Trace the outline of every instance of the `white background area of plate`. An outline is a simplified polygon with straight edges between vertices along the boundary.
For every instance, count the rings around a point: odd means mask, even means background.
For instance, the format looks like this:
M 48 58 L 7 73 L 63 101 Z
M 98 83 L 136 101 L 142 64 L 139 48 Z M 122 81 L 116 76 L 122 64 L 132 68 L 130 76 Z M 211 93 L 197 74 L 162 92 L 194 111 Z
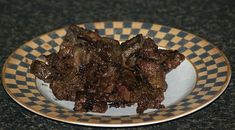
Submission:
M 163 102 L 161 103 L 163 104 L 167 107 L 175 104 L 180 101 L 190 93 L 194 87 L 196 82 L 196 73 L 194 68 L 190 62 L 186 59 L 175 69 L 166 75 L 166 81 L 168 85 L 168 87 L 165 93 L 164 94 L 165 98 Z M 68 109 L 73 110 L 74 106 L 74 102 L 61 100 L 56 99 L 56 98 L 53 94 L 51 89 L 49 88 L 49 84 L 45 83 L 41 80 L 40 79 L 36 79 L 37 88 L 45 98 L 56 104 L 57 104 Z M 136 111 L 137 104 L 131 105 L 133 106 L 122 108 L 108 108 L 108 110 L 104 113 L 100 113 L 88 112 L 88 114 L 98 115 L 115 116 L 133 115 L 137 114 Z M 147 109 L 144 113 L 153 112 L 151 111 L 155 111 L 158 109 Z

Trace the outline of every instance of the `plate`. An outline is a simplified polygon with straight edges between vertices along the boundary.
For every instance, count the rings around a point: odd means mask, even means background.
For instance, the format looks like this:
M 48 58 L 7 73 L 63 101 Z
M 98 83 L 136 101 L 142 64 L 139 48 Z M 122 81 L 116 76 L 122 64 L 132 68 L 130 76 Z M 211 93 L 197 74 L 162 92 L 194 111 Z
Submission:
M 166 108 L 158 110 L 153 109 L 149 109 L 142 114 L 135 114 L 135 105 L 130 107 L 114 109 L 115 108 L 111 108 L 105 113 L 94 113 L 90 112 L 86 113 L 80 113 L 72 111 L 73 102 L 63 101 L 58 101 L 54 96 L 49 88 L 49 85 L 38 79 L 34 75 L 29 72 L 29 68 L 32 61 L 39 58 L 43 55 L 47 55 L 59 51 L 59 45 L 61 44 L 66 33 L 66 27 L 49 32 L 33 39 L 25 43 L 9 56 L 4 65 L 2 73 L 2 79 L 4 87 L 9 96 L 22 106 L 27 109 L 35 113 L 45 117 L 59 121 L 75 124 L 91 126 L 114 127 L 119 127 L 136 126 L 160 123 L 172 120 L 192 113 L 204 107 L 215 100 L 217 98 L 225 91 L 231 77 L 231 70 L 229 62 L 224 54 L 217 48 L 206 40 L 187 32 L 178 29 L 156 24 L 137 22 L 124 22 L 119 21 L 115 22 L 101 22 L 80 24 L 77 25 L 89 29 L 97 29 L 100 35 L 115 38 L 121 42 L 131 38 L 137 34 L 142 34 L 153 39 L 159 47 L 168 49 L 177 50 L 184 55 L 185 55 L 186 59 L 178 68 L 167 74 L 166 80 L 168 84 L 168 88 L 164 95 L 165 97 L 164 103 Z

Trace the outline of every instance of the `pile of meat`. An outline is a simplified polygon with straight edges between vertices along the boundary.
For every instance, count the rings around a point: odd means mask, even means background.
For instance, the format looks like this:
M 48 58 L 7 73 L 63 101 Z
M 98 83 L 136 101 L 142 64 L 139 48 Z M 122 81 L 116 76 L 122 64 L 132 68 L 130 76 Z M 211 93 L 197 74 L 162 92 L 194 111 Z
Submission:
M 97 32 L 92 31 L 81 28 L 75 25 L 71 25 L 67 30 L 67 33 L 58 53 L 53 53 L 49 55 L 45 56 L 45 61 L 35 60 L 31 65 L 31 71 L 35 76 L 44 81 L 49 83 L 55 97 L 61 100 L 75 101 L 74 111 L 87 112 L 89 111 L 102 113 L 106 111 L 108 107 L 123 107 L 132 105 L 137 103 L 137 113 L 142 113 L 149 108 L 160 108 L 164 107 L 161 103 L 164 99 L 163 93 L 167 90 L 167 85 L 165 78 L 166 74 L 179 65 L 184 60 L 184 56 L 177 51 L 157 49 L 159 48 L 152 39 L 144 37 L 140 34 L 125 42 L 120 44 L 118 41 L 110 38 L 99 36 Z

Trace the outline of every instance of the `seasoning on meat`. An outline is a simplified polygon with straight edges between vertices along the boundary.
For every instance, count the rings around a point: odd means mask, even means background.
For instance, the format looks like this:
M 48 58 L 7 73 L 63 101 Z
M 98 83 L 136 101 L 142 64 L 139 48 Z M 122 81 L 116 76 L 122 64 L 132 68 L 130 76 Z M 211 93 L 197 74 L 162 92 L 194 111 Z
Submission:
M 99 36 L 97 32 L 84 29 L 75 25 L 71 25 L 67 30 L 67 33 L 58 53 L 53 53 L 49 55 L 45 56 L 45 61 L 35 60 L 31 65 L 31 71 L 35 76 L 44 81 L 49 83 L 53 93 L 58 100 L 67 100 L 75 102 L 74 110 L 80 112 L 87 112 L 89 111 L 103 113 L 110 107 L 123 107 L 132 105 L 137 103 L 137 113 L 142 113 L 149 108 L 155 108 L 157 109 L 165 106 L 161 104 L 164 99 L 164 93 L 167 88 L 167 84 L 165 80 L 166 74 L 177 67 L 183 61 L 185 57 L 177 51 L 159 49 L 153 40 L 149 38 L 145 38 L 143 35 L 139 34 L 131 39 L 121 44 L 116 40 L 109 38 Z

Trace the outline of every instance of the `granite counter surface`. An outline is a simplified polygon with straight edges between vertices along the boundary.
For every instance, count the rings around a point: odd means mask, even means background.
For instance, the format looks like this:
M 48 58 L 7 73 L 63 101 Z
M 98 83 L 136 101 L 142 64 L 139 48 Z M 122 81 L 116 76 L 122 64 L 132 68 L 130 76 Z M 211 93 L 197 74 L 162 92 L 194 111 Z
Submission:
M 224 52 L 230 61 L 234 76 L 235 56 L 235 2 L 231 0 L 189 0 L 185 1 L 181 0 L 115 0 L 78 0 L 74 1 L 62 0 L 32 0 L 34 1 L 22 0 L 18 1 L 12 0 L 0 0 L 0 61 L 1 65 L 0 70 L 2 70 L 2 66 L 9 54 L 26 41 L 44 33 L 63 26 L 74 23 L 83 23 L 97 21 L 140 21 L 152 23 L 156 23 L 178 28 L 200 36 L 206 39 L 215 45 Z M 150 130 L 161 129 L 165 130 L 174 129 L 190 129 L 194 130 L 205 129 L 216 129 L 220 130 L 235 129 L 235 88 L 234 84 L 235 80 L 232 76 L 229 86 L 223 94 L 213 103 L 201 110 L 179 119 L 164 123 L 139 127 L 129 128 L 117 128 L 121 130 L 128 129 L 143 129 Z M 96 129 L 100 130 L 104 128 L 87 127 L 78 125 L 73 125 L 48 119 L 35 114 L 27 110 L 20 106 L 10 98 L 4 90 L 1 82 L 0 85 L 0 129 L 6 130 L 23 129 L 31 130 L 38 129 L 51 129 L 55 130 L 59 129 L 82 130 L 90 129 L 91 130 Z

